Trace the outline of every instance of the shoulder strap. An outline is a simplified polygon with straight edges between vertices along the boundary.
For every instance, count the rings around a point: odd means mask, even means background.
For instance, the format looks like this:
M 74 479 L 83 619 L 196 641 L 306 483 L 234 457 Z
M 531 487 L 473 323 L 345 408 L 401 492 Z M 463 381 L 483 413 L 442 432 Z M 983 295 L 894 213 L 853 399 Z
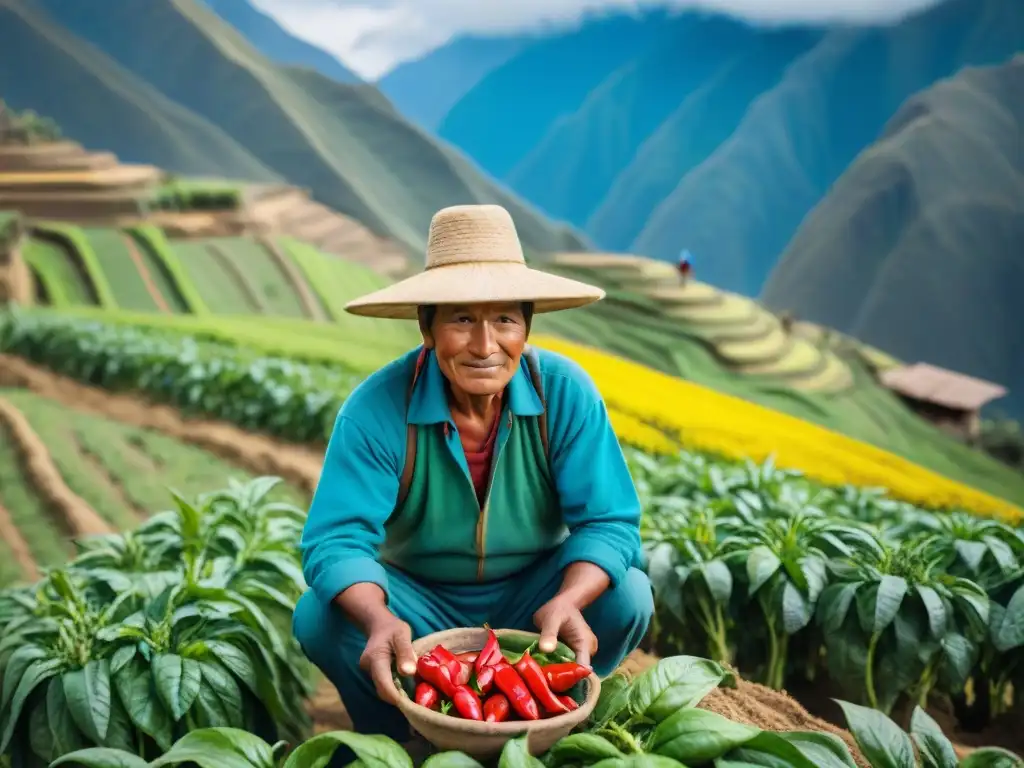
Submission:
M 410 489 L 416 459 L 417 441 L 417 428 L 415 424 L 407 423 L 407 437 L 405 463 L 400 478 L 396 509 L 402 505 Z M 411 401 L 412 395 L 426 359 L 427 349 L 423 346 L 417 358 L 413 375 L 408 386 L 406 400 L 406 414 Z
M 534 387 L 540 399 L 544 411 L 538 416 L 538 422 L 540 434 L 546 461 L 550 462 L 550 455 L 548 437 L 546 404 L 538 355 L 534 348 L 526 346 L 523 356 Z

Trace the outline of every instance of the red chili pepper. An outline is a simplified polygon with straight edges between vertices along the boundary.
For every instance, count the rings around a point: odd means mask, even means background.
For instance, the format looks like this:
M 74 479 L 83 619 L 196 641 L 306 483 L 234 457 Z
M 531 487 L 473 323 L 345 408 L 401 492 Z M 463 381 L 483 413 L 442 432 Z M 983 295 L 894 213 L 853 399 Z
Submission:
M 589 676 L 591 669 L 573 662 L 546 665 L 542 668 L 549 687 L 554 693 L 564 693 L 581 680 Z
M 486 722 L 502 722 L 507 720 L 510 710 L 508 698 L 504 694 L 497 693 L 487 698 L 483 705 L 484 718 Z
M 483 720 L 483 711 L 480 699 L 474 691 L 466 686 L 459 686 L 454 690 L 453 702 L 457 711 L 462 718 L 470 720 Z
M 557 695 L 558 700 L 564 704 L 569 711 L 573 711 L 579 708 L 579 704 L 571 697 L 565 694 Z
M 488 627 L 488 637 L 483 648 L 480 652 L 475 662 L 475 670 L 478 676 L 485 667 L 493 665 L 503 660 L 503 658 L 496 634 Z
M 517 671 L 510 665 L 505 662 L 496 666 L 494 682 L 498 689 L 509 698 L 511 706 L 523 719 L 530 720 L 540 719 L 539 709 L 527 686 Z
M 432 685 L 426 682 L 421 682 L 416 685 L 414 700 L 417 704 L 432 709 L 437 709 L 440 702 L 440 697 L 436 688 Z
M 455 681 L 457 685 L 468 685 L 471 679 L 473 672 L 473 666 L 467 662 L 460 661 L 459 663 L 460 667 L 458 679 Z
M 437 645 L 430 653 L 440 664 L 448 669 L 451 680 L 457 684 L 462 675 L 462 663 L 447 649 L 441 645 Z
M 477 673 L 476 684 L 482 694 L 487 694 L 491 689 L 493 685 L 496 668 L 493 666 L 486 667 L 478 673 Z
M 450 699 L 455 688 L 450 676 L 449 670 L 430 654 L 426 654 L 417 660 L 417 672 L 423 681 L 430 684 Z
M 471 651 L 469 652 L 464 652 L 456 654 L 456 658 L 465 663 L 473 665 L 478 657 L 479 653 Z
M 567 708 L 555 695 L 550 688 L 542 669 L 527 651 L 514 666 L 536 699 L 547 712 L 554 714 L 560 714 L 568 712 Z

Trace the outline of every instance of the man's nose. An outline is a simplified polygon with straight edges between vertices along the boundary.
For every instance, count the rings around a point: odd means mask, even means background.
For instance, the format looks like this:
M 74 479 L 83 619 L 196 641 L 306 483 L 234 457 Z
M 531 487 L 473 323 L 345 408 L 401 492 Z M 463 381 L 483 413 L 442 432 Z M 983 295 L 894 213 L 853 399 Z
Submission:
M 469 350 L 476 356 L 482 358 L 487 358 L 499 351 L 499 350 L 493 330 L 488 322 L 475 323 L 471 337 Z

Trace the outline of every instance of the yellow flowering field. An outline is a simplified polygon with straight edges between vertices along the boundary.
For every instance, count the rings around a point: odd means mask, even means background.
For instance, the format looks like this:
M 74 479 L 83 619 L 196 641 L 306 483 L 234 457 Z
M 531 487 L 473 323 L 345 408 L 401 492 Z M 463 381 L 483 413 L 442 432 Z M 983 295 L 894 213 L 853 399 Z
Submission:
M 823 483 L 886 487 L 896 497 L 924 507 L 958 507 L 1013 522 L 1024 516 L 1024 510 L 1007 501 L 948 478 L 893 453 L 801 419 L 663 373 L 617 356 L 555 337 L 534 336 L 532 343 L 573 359 L 589 372 L 607 402 L 612 424 L 623 441 L 655 453 L 672 454 L 680 445 L 736 458 L 762 461 L 774 454 L 778 466 L 799 470 Z

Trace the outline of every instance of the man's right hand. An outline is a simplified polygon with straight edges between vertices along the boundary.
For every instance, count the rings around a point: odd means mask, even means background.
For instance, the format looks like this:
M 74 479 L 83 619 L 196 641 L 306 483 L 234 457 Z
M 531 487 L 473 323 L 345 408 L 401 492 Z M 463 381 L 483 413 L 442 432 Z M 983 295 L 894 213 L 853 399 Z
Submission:
M 360 667 L 370 674 L 380 699 L 393 705 L 398 705 L 400 694 L 395 684 L 392 673 L 392 660 L 396 662 L 400 674 L 411 676 L 416 672 L 416 655 L 412 647 L 411 629 L 408 624 L 389 613 L 386 617 L 382 617 L 369 625 L 367 643 L 360 659 Z
M 400 694 L 395 684 L 392 673 L 392 661 L 397 661 L 399 673 L 408 676 L 415 674 L 417 658 L 412 646 L 410 626 L 392 613 L 389 609 L 384 591 L 375 583 L 355 583 L 335 597 L 335 604 L 367 635 L 367 642 L 360 659 L 360 667 L 371 676 L 380 699 L 394 705 L 398 703 Z

